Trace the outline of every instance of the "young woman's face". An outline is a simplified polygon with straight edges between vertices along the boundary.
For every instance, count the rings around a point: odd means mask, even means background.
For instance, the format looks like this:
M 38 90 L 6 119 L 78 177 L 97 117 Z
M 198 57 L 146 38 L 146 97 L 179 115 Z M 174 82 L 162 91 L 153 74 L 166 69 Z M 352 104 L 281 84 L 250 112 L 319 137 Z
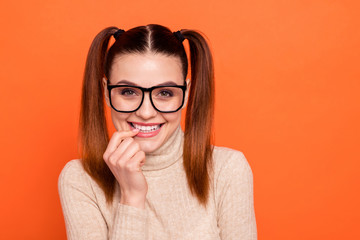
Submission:
M 110 81 L 110 85 L 132 85 L 147 88 L 159 85 L 184 85 L 181 64 L 178 58 L 161 54 L 155 54 L 150 53 L 146 54 L 128 54 L 115 58 L 111 71 Z M 164 144 L 167 140 L 174 132 L 180 123 L 181 117 L 181 110 L 171 113 L 162 113 L 157 111 L 152 105 L 150 101 L 149 92 L 146 92 L 141 106 L 137 111 L 129 113 L 124 113 L 118 112 L 111 108 L 111 114 L 114 127 L 119 131 L 136 128 L 140 129 L 139 134 L 133 138 L 139 143 L 141 148 L 146 154 L 154 151 Z M 110 107 L 108 92 L 106 88 L 106 81 L 104 78 L 105 94 L 106 102 Z M 125 89 L 122 94 L 133 95 L 131 91 Z

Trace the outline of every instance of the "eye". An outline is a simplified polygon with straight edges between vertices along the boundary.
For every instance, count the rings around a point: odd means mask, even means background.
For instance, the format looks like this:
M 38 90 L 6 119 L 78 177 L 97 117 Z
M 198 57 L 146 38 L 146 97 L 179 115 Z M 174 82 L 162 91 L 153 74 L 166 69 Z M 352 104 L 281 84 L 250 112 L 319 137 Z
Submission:
M 138 89 L 130 87 L 118 87 L 120 88 L 116 88 L 116 94 L 120 96 L 127 97 L 133 97 L 141 95 L 141 93 Z
M 171 90 L 167 89 L 163 89 L 159 91 L 157 95 L 160 97 L 171 97 L 173 96 L 173 92 Z
M 124 89 L 121 91 L 121 95 L 136 95 L 136 92 L 132 89 Z

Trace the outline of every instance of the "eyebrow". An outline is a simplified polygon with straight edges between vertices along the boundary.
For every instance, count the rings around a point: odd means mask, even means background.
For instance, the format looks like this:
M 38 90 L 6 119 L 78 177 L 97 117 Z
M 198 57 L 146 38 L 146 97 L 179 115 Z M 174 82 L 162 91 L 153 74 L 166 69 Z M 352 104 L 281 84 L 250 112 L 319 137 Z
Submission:
M 129 85 L 138 86 L 137 84 L 127 80 L 121 80 L 117 82 L 116 85 L 125 84 L 125 85 Z
M 124 84 L 126 85 L 139 86 L 139 85 L 133 82 L 126 80 L 121 80 L 117 82 L 116 85 Z M 173 81 L 168 81 L 161 83 L 154 86 L 173 86 L 173 85 L 177 86 L 179 84 L 177 84 Z
M 179 85 L 172 81 L 169 81 L 165 82 L 154 86 L 166 86 Z

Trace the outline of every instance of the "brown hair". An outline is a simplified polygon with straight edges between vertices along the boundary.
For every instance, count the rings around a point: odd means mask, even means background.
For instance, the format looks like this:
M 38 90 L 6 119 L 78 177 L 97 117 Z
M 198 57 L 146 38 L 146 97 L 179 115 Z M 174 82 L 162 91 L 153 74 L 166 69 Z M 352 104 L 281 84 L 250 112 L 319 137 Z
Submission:
M 104 108 L 104 91 L 102 83 L 103 76 L 110 80 L 111 68 L 114 58 L 122 54 L 137 53 L 141 54 L 149 52 L 179 57 L 182 65 L 184 79 L 186 78 L 188 69 L 188 62 L 186 53 L 183 45 L 168 28 L 160 25 L 152 24 L 136 27 L 122 33 L 108 50 L 109 40 L 119 28 L 109 27 L 98 33 L 92 43 L 87 56 L 82 92 L 80 120 L 80 146 L 82 162 L 84 168 L 100 186 L 104 192 L 108 203 L 112 202 L 116 180 L 102 157 L 109 141 Z M 202 205 L 206 206 L 209 194 L 212 169 L 212 126 L 214 102 L 214 80 L 212 55 L 205 39 L 199 31 L 182 29 L 181 33 L 188 40 L 190 48 L 191 83 L 186 115 L 183 156 L 188 185 L 192 193 Z

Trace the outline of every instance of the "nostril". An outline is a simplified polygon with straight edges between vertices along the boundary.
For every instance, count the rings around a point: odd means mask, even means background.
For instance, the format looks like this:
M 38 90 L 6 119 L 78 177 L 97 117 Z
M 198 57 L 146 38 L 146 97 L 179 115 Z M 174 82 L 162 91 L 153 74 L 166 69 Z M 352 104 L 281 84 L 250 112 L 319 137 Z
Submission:
M 147 119 L 156 116 L 157 112 L 154 108 L 151 103 L 145 103 L 145 101 L 142 105 L 135 113 L 138 117 L 140 117 L 144 119 Z

